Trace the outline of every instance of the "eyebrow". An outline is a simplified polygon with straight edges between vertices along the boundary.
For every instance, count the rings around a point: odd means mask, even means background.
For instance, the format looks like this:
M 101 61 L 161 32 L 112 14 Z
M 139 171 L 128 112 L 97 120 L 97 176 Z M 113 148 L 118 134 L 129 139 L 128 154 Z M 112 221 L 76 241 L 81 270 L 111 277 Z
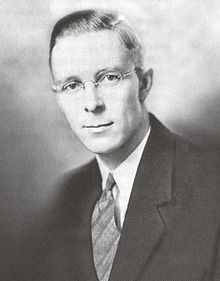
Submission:
M 81 81 L 81 79 L 77 76 L 70 76 L 68 77 L 64 80 L 59 80 L 58 79 L 57 84 L 63 84 L 76 80 L 77 81 Z
M 122 71 L 122 67 L 119 67 L 115 66 L 117 67 L 113 67 L 111 68 L 109 67 L 98 70 L 95 74 L 94 77 L 95 80 L 101 75 L 106 73 L 110 71 L 120 71 L 118 72 Z M 60 83 L 62 84 L 67 83 L 73 81 L 82 81 L 82 80 L 79 76 L 75 75 L 72 75 L 66 78 L 66 79 L 62 81 L 63 80 L 59 80 L 57 81 L 59 85 Z
M 108 72 L 114 71 L 118 71 L 121 72 L 122 70 L 122 68 L 118 67 L 114 67 L 112 68 L 105 68 L 100 70 L 96 72 L 95 76 L 95 80 L 96 79 L 102 75 Z

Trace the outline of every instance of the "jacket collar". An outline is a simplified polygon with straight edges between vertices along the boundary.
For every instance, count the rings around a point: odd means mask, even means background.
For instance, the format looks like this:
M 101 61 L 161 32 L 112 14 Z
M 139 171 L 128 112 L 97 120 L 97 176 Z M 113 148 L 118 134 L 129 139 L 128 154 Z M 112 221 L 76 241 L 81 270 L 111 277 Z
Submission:
M 136 280 L 143 266 L 147 263 L 149 259 L 154 253 L 154 249 L 159 247 L 161 241 L 166 230 L 166 216 L 163 212 L 167 205 L 172 202 L 172 182 L 173 178 L 174 140 L 172 134 L 157 121 L 156 118 L 150 115 L 152 130 L 149 140 L 142 157 L 134 183 L 132 192 L 118 248 L 109 281 L 118 280 L 121 275 L 125 281 L 131 281 Z

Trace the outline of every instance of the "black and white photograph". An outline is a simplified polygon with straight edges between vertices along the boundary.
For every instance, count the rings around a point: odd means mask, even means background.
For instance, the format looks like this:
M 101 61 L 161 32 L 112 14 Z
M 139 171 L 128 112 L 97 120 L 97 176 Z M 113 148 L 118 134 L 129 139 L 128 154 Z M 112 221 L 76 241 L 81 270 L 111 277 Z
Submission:
M 216 0 L 138 0 L 60 0 L 18 1 L 8 0 L 0 2 L 0 67 L 0 247 L 0 281 L 220 281 L 220 3 Z

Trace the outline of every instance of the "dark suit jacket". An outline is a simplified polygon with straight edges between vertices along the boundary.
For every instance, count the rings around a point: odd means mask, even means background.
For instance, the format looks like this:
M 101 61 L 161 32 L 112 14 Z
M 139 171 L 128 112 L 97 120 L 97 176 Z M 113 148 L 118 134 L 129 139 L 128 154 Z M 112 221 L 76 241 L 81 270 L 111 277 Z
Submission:
M 202 151 L 186 141 L 167 130 L 156 118 L 151 115 L 151 121 L 152 130 L 137 172 L 118 248 L 109 281 L 203 281 L 220 280 L 220 258 L 218 250 L 220 225 L 220 184 L 218 176 L 218 168 L 214 161 L 215 156 L 213 152 Z M 100 195 L 101 189 L 101 178 L 96 161 L 95 160 L 74 171 L 67 173 L 57 186 L 56 196 L 45 210 L 36 227 L 29 232 L 22 246 L 22 258 L 18 258 L 14 270 L 15 275 L 23 277 L 9 281 L 97 281 L 96 275 L 93 263 L 90 224 L 91 215 L 96 201 Z

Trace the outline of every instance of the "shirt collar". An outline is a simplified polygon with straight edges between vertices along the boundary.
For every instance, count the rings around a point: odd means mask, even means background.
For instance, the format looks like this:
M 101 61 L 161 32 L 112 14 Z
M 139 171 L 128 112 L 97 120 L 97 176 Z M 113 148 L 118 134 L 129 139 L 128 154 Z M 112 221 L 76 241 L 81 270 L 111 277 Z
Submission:
M 151 127 L 150 126 L 145 136 L 141 142 L 131 154 L 115 169 L 114 170 L 110 170 L 102 161 L 98 155 L 96 157 L 100 170 L 102 178 L 102 187 L 104 190 L 106 183 L 107 177 L 110 172 L 112 173 L 116 183 L 118 186 L 120 191 L 126 189 L 130 186 L 132 188 L 134 180 L 140 160 L 149 137 L 151 129 Z

